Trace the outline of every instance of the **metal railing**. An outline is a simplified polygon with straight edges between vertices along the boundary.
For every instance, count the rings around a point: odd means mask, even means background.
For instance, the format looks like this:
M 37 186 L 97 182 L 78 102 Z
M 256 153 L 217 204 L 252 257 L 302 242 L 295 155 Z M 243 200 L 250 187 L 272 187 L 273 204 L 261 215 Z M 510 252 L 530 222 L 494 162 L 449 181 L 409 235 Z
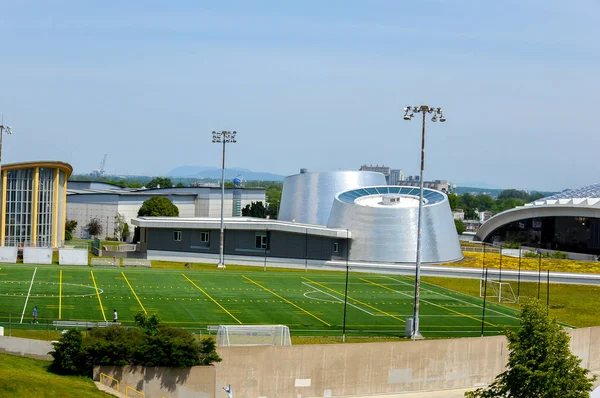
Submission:
M 131 396 L 130 393 L 131 392 L 137 395 L 132 395 L 136 397 L 138 397 L 136 396 L 145 397 L 145 395 L 144 393 L 133 388 L 129 386 L 126 386 L 126 397 L 128 398 Z
M 103 381 L 103 378 L 111 380 L 111 385 L 107 385 L 107 387 L 114 389 L 119 392 L 120 392 L 120 389 L 119 380 L 115 379 L 115 378 L 104 373 L 100 373 L 100 384 L 101 384 L 105 385 Z M 116 383 L 116 389 L 112 386 Z

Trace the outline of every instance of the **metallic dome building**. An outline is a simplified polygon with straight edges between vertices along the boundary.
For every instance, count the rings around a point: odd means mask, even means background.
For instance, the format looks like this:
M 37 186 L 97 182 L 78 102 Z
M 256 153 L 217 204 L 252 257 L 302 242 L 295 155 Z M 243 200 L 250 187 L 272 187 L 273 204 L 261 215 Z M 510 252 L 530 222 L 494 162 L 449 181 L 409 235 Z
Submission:
M 336 195 L 327 224 L 328 228 L 346 228 L 352 232 L 352 239 L 349 256 L 350 261 L 365 261 L 399 263 L 414 263 L 416 258 L 419 193 L 418 187 L 387 186 L 372 186 L 357 189 L 347 190 Z M 430 189 L 424 189 L 422 248 L 422 261 L 426 263 L 440 263 L 460 260 L 463 256 L 447 197 L 444 193 Z
M 285 221 L 294 221 L 300 223 L 322 225 L 327 224 L 334 199 L 338 193 L 352 189 L 365 186 L 386 185 L 385 177 L 382 173 L 362 171 L 304 172 L 286 177 L 284 181 L 281 202 L 278 219 Z

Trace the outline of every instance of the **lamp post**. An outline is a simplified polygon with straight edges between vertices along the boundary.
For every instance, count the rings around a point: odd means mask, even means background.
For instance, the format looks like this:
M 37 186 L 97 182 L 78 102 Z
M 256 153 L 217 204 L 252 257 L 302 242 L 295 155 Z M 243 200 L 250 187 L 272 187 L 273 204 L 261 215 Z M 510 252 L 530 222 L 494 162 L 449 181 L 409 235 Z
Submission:
M 12 134 L 12 130 L 10 126 L 5 126 L 3 123 L 3 119 L 1 124 L 0 122 L 0 181 L 2 181 L 2 174 L 1 170 L 2 158 L 2 141 L 3 135 L 4 133 L 8 134 Z M 1 247 L 5 245 L 4 237 L 0 243 Z M 6 204 L 2 202 L 2 205 L 6 206 Z M 4 228 L 4 225 L 0 227 Z
M 217 266 L 219 268 L 225 268 L 224 259 L 224 194 L 225 190 L 224 185 L 225 156 L 226 143 L 236 143 L 236 131 L 212 131 L 212 142 L 222 144 L 222 168 L 221 191 L 221 206 L 220 225 L 219 262 Z
M 5 133 L 10 135 L 11 133 L 12 135 L 12 130 L 10 126 L 6 126 L 2 124 L 4 123 L 0 123 L 0 164 L 1 166 L 2 152 L 2 135 Z
M 428 113 L 433 115 L 431 119 L 432 122 L 446 122 L 442 108 L 434 108 L 423 104 L 419 107 L 415 106 L 411 107 L 409 106 L 404 108 L 405 114 L 403 119 L 408 121 L 412 119 L 416 113 L 422 113 L 422 130 L 421 153 L 420 176 L 419 184 L 420 192 L 419 196 L 418 219 L 417 249 L 416 254 L 415 288 L 414 297 L 414 303 L 413 318 L 411 334 L 411 338 L 414 340 L 423 338 L 419 330 L 419 307 L 420 285 L 421 244 L 422 230 L 423 185 L 425 145 L 425 138 L 426 116 Z

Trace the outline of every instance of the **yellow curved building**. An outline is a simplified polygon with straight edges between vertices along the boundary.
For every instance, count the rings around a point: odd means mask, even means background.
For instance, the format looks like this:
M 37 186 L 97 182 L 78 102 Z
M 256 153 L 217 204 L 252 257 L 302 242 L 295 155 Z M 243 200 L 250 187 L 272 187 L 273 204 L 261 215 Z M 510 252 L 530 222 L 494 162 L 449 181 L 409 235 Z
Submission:
M 9 246 L 60 247 L 64 240 L 66 216 L 66 203 L 67 181 L 73 170 L 69 164 L 55 161 L 34 161 L 1 165 L 2 172 L 0 246 Z

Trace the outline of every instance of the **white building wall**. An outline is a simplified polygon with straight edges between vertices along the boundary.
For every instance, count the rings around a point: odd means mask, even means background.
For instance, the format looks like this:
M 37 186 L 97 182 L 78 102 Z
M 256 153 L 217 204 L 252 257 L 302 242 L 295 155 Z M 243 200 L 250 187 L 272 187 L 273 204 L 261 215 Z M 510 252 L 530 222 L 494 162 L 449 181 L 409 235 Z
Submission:
M 73 237 L 78 238 L 88 238 L 87 230 L 85 232 L 85 227 L 94 217 L 98 218 L 103 226 L 103 233 L 101 239 L 108 235 L 111 236 L 114 234 L 114 223 L 118 207 L 118 203 L 70 203 L 67 197 L 67 220 L 73 220 L 77 221 L 77 226 L 73 233 Z

